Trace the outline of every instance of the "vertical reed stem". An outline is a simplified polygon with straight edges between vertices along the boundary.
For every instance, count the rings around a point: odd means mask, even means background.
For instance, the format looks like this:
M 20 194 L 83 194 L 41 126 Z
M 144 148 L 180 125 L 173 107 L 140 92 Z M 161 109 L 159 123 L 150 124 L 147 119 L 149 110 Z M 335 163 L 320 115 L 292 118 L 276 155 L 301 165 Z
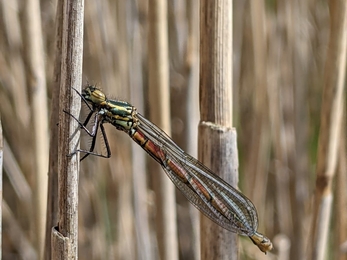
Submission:
M 48 161 L 48 145 L 49 141 L 48 132 L 48 116 L 46 86 L 46 76 L 44 60 L 45 56 L 41 23 L 41 18 L 40 1 L 36 0 L 27 0 L 24 11 L 25 13 L 25 31 L 27 34 L 25 38 L 28 57 L 27 58 L 28 83 L 30 91 L 33 124 L 34 141 L 33 139 L 35 158 L 35 186 L 34 190 L 35 194 L 36 222 L 35 228 L 37 237 L 36 246 L 41 259 L 43 258 L 43 250 L 45 233 L 47 196 L 47 187 L 48 179 L 47 175 Z
M 333 0 L 329 2 L 330 6 L 330 17 L 331 21 L 330 32 L 330 36 L 325 67 L 323 96 L 321 112 L 321 119 L 319 136 L 316 174 L 317 174 L 316 184 L 315 201 L 313 215 L 311 241 L 311 259 L 324 259 L 326 250 L 333 197 L 332 192 L 332 183 L 336 170 L 337 162 L 338 146 L 340 139 L 341 124 L 343 112 L 343 92 L 345 85 L 346 55 L 347 33 L 347 2 L 343 0 Z
M 78 259 L 78 183 L 79 161 L 79 153 L 67 156 L 75 151 L 79 146 L 79 131 L 75 132 L 79 124 L 63 111 L 67 111 L 78 118 L 80 111 L 81 102 L 80 98 L 72 88 L 74 88 L 80 91 L 82 83 L 82 65 L 83 43 L 83 32 L 84 0 L 74 0 L 68 1 L 66 0 L 58 3 L 63 5 L 61 9 L 63 21 L 62 48 L 62 55 L 60 87 L 59 127 L 58 138 L 59 142 L 58 153 L 58 196 L 59 209 L 58 216 L 59 222 L 52 234 L 52 259 Z
M 58 135 L 58 129 L 57 122 L 59 122 L 60 106 L 59 97 L 61 74 L 61 67 L 62 59 L 61 55 L 62 49 L 62 31 L 63 27 L 62 12 L 63 5 L 59 3 L 57 5 L 57 10 L 55 20 L 55 54 L 52 93 L 51 111 L 50 120 L 50 132 L 49 155 L 48 178 L 48 191 L 47 206 L 46 227 L 44 259 L 49 259 L 51 256 L 51 236 L 52 228 L 58 223 L 58 202 L 56 198 L 58 197 L 58 148 L 59 144 Z
M 232 127 L 232 1 L 210 1 L 206 0 L 200 2 L 200 105 L 199 142 L 198 140 L 199 152 L 199 159 L 214 172 L 232 185 L 237 187 L 238 179 L 238 157 L 236 142 L 236 131 Z M 205 217 L 201 217 L 201 259 L 238 259 L 238 236 L 220 227 Z

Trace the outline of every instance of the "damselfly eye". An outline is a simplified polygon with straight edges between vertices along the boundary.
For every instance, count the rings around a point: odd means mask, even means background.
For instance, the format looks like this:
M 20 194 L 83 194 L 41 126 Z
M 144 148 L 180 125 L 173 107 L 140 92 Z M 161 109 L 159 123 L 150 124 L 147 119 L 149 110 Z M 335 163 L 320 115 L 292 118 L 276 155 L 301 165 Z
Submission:
M 90 98 L 92 91 L 90 86 L 86 87 L 84 90 L 83 88 L 82 95 L 86 100 L 90 101 Z

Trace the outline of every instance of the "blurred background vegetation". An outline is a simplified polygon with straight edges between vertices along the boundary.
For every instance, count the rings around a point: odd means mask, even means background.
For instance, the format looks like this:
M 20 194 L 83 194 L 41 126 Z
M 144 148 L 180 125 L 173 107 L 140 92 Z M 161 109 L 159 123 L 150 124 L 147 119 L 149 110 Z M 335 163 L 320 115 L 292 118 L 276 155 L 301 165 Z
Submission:
M 329 33 L 329 12 L 327 0 L 293 1 L 278 0 L 256 1 L 234 0 L 233 5 L 233 80 L 234 122 L 238 135 L 240 188 L 254 203 L 258 210 L 260 226 L 259 231 L 265 234 L 273 241 L 275 250 L 269 253 L 266 259 L 304 259 L 309 246 L 313 196 L 315 187 L 315 173 L 324 69 Z M 48 140 L 49 131 L 43 131 L 38 137 L 34 123 L 38 113 L 33 106 L 47 107 L 45 125 L 49 120 L 50 113 L 62 113 L 51 105 L 55 48 L 55 31 L 56 1 L 41 1 L 40 12 L 27 14 L 25 1 L 4 1 L 0 2 L 0 109 L 5 145 L 4 152 L 3 259 L 37 259 L 38 232 L 36 195 L 46 198 L 37 182 L 38 164 L 48 168 L 48 161 L 33 151 L 38 143 Z M 142 175 L 147 188 L 142 198 L 148 211 L 148 249 L 155 260 L 158 253 L 155 226 L 156 208 L 152 183 L 158 173 L 147 172 L 146 161 L 152 160 L 124 134 L 106 125 L 113 157 L 109 160 L 91 156 L 81 163 L 79 195 L 79 259 L 142 259 L 135 249 L 138 231 L 134 227 L 136 202 L 133 197 L 136 190 L 134 176 Z M 147 38 L 149 1 L 143 0 L 132 1 L 85 0 L 83 81 L 99 85 L 110 97 L 128 101 L 144 116 L 155 104 L 149 104 L 147 77 L 149 47 Z M 199 1 L 168 0 L 168 22 L 172 137 L 177 144 L 195 157 L 197 152 L 199 53 Z M 346 239 L 346 127 L 342 132 L 337 174 L 339 184 L 334 191 L 339 199 L 334 205 L 329 236 L 328 259 L 346 259 L 346 245 L 341 253 L 340 247 Z M 181 259 L 198 259 L 194 228 L 196 221 L 196 213 L 181 194 L 176 193 L 179 255 Z M 31 83 L 33 76 L 29 65 L 35 54 L 30 47 L 31 40 L 42 36 L 43 48 L 37 51 L 43 54 L 47 95 L 45 99 L 33 99 L 36 89 Z M 260 259 L 262 253 L 245 238 L 240 244 L 241 259 Z M 33 16 L 40 19 L 43 34 L 28 33 L 28 25 Z

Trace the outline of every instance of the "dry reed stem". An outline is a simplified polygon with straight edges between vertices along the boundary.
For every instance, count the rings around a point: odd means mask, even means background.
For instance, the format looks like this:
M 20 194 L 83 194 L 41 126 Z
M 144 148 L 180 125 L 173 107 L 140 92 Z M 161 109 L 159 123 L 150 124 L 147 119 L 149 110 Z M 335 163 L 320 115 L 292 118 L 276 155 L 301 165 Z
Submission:
M 150 120 L 160 127 L 165 132 L 170 135 L 171 131 L 170 116 L 169 78 L 168 34 L 167 29 L 167 4 L 165 0 L 151 0 L 148 5 L 149 9 L 148 56 L 148 75 L 149 89 L 150 111 Z M 176 208 L 175 188 L 168 177 L 163 172 L 158 165 L 152 162 L 151 169 L 156 173 L 161 172 L 155 178 L 154 187 L 156 194 L 157 213 L 156 218 L 157 236 L 160 258 L 163 259 L 173 260 L 178 259 L 178 241 L 177 237 Z
M 232 76 L 231 72 L 232 64 L 231 58 L 232 48 L 232 4 L 227 1 L 220 0 L 214 3 L 209 3 L 209 1 L 204 1 L 200 7 L 200 86 L 204 86 L 200 88 L 200 115 L 202 121 L 213 122 L 219 125 L 230 127 L 232 126 Z M 202 100 L 208 103 L 201 103 Z
M 238 163 L 237 142 L 236 131 L 234 128 L 224 127 L 210 122 L 202 121 L 199 125 L 199 158 L 203 163 L 227 182 L 235 187 L 238 181 Z M 205 216 L 201 216 L 200 222 L 201 224 L 201 259 L 239 259 L 238 235 L 220 227 Z
M 24 9 L 24 30 L 27 34 L 25 38 L 26 42 L 25 46 L 27 50 L 27 72 L 29 88 L 30 92 L 33 124 L 35 163 L 35 186 L 34 190 L 35 198 L 36 234 L 37 238 L 36 245 L 41 259 L 43 258 L 43 254 L 45 231 L 46 217 L 47 195 L 47 189 L 48 179 L 47 175 L 48 161 L 48 145 L 49 141 L 48 132 L 48 113 L 47 106 L 46 77 L 44 59 L 45 55 L 43 45 L 43 38 L 41 24 L 41 20 L 40 1 L 36 0 L 27 0 Z
M 317 174 L 315 200 L 313 214 L 311 240 L 312 238 L 310 259 L 324 259 L 326 252 L 332 202 L 332 182 L 336 171 L 337 161 L 338 144 L 340 140 L 341 127 L 341 123 L 343 112 L 343 97 L 346 63 L 347 25 L 347 3 L 343 0 L 334 0 L 329 2 L 330 6 L 330 17 L 331 21 L 330 32 L 330 36 L 325 67 L 323 97 L 321 113 L 321 120 L 318 144 L 317 164 L 316 173 Z
M 236 131 L 232 127 L 232 11 L 232 1 L 200 1 L 200 117 L 198 142 L 199 160 L 222 178 L 232 185 L 237 187 L 238 179 L 238 155 L 236 141 Z M 202 259 L 238 259 L 238 236 L 220 227 L 205 217 L 201 217 L 201 255 Z
M 79 148 L 79 138 L 78 123 L 62 111 L 67 111 L 78 118 L 80 113 L 81 99 L 72 88 L 74 88 L 80 91 L 82 83 L 82 71 L 83 37 L 84 0 L 74 0 L 59 2 L 63 6 L 56 9 L 62 10 L 62 55 L 60 87 L 60 92 L 59 96 L 60 102 L 59 112 L 58 153 L 58 199 L 59 207 L 58 216 L 59 220 L 58 225 L 52 233 L 52 256 L 56 259 L 78 259 L 78 193 L 79 153 L 67 156 Z
M 61 66 L 62 58 L 61 60 L 62 42 L 62 5 L 57 3 L 57 8 L 55 20 L 55 47 L 54 66 L 52 90 L 52 98 L 50 120 L 49 124 L 50 132 L 49 155 L 48 182 L 47 209 L 45 238 L 44 259 L 49 259 L 51 256 L 51 234 L 53 227 L 58 223 L 58 202 L 56 198 L 58 197 L 58 129 L 57 122 L 59 122 L 59 97 Z

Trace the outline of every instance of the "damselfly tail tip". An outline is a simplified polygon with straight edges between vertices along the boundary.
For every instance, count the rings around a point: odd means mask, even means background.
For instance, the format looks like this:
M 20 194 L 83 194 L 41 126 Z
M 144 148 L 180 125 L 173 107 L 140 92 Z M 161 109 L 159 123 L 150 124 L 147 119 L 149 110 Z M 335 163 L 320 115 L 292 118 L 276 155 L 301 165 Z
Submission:
M 266 254 L 267 254 L 267 252 L 272 250 L 273 248 L 272 242 L 271 242 L 269 238 L 268 238 L 262 234 L 257 232 L 256 232 L 251 236 L 249 236 L 249 237 L 255 245 L 257 245 L 260 250 Z

